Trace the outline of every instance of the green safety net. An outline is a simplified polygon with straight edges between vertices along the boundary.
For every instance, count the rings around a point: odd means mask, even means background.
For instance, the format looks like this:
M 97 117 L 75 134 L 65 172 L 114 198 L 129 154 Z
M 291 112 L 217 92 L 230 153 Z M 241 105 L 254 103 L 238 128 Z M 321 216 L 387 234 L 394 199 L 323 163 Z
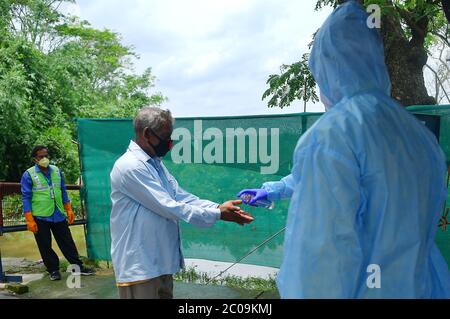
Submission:
M 441 105 L 439 106 L 412 106 L 407 108 L 411 113 L 418 114 L 433 115 L 439 117 L 440 123 L 439 141 L 442 149 L 444 151 L 449 169 L 447 173 L 447 186 L 449 186 L 450 170 L 450 105 Z M 439 223 L 439 227 L 436 238 L 437 244 L 445 258 L 448 265 L 450 265 L 450 213 L 449 215 L 450 207 L 450 189 L 449 189 L 445 207 L 443 208 L 442 217 Z
M 220 203 L 227 200 L 236 198 L 237 192 L 244 188 L 258 188 L 263 182 L 277 180 L 289 174 L 292 164 L 292 154 L 299 138 L 323 113 L 303 113 L 286 115 L 203 118 L 177 118 L 172 136 L 175 141 L 174 149 L 164 158 L 164 164 L 184 189 L 200 197 Z M 83 195 L 87 212 L 87 247 L 89 257 L 102 260 L 110 260 L 110 235 L 109 220 L 111 204 L 110 199 L 110 182 L 109 175 L 115 161 L 125 152 L 130 141 L 134 135 L 131 119 L 78 119 L 78 135 L 84 187 Z M 242 227 L 233 223 L 217 222 L 213 227 L 204 229 L 197 228 L 186 223 L 182 223 L 182 244 L 185 257 L 230 262 L 237 261 L 272 235 L 284 228 L 286 222 L 289 200 L 276 202 L 272 210 L 245 206 L 245 209 L 255 217 L 255 222 Z M 284 232 L 275 237 L 244 259 L 242 263 L 276 267 L 281 266 Z M 441 115 L 441 141 L 448 158 L 450 158 L 449 126 L 450 122 L 450 107 L 433 107 L 416 107 L 413 111 Z M 447 260 L 450 264 L 450 227 L 445 231 L 439 228 L 437 241 Z

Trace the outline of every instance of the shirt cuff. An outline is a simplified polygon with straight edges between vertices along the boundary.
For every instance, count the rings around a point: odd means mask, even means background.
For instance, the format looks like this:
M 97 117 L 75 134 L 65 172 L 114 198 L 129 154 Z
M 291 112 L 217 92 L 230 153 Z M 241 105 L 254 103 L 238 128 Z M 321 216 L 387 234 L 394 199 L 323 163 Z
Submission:
M 220 220 L 221 214 L 220 207 L 219 209 L 217 204 L 215 207 L 217 208 L 213 208 L 213 211 L 216 217 L 216 221 L 219 220 Z

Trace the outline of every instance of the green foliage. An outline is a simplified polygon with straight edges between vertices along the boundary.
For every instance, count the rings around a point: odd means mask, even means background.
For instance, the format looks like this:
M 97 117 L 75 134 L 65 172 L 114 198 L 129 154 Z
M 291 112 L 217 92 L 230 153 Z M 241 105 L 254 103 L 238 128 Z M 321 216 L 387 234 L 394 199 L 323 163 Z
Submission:
M 375 3 L 380 5 L 383 14 L 393 15 L 402 22 L 403 30 L 405 38 L 411 41 L 413 37 L 414 32 L 422 32 L 420 24 L 426 23 L 425 38 L 424 48 L 428 50 L 431 46 L 436 44 L 438 39 L 443 37 L 447 39 L 450 35 L 447 25 L 447 21 L 444 14 L 440 2 L 433 2 L 422 0 L 394 0 L 391 6 L 390 1 L 384 0 L 365 0 L 365 5 Z
M 323 7 L 330 6 L 334 8 L 339 4 L 340 4 L 345 1 L 341 0 L 343 1 L 335 0 L 319 0 L 316 2 L 315 9 L 316 11 L 322 9 Z M 361 2 L 360 0 L 359 2 Z
M 70 264 L 67 260 L 63 259 L 64 260 L 60 260 L 59 267 L 59 271 L 62 272 L 66 272 L 68 267 L 70 266 Z
M 99 260 L 89 259 L 88 257 L 84 256 L 80 256 L 80 260 L 82 261 L 83 265 L 92 268 L 97 268 L 97 269 L 101 268 L 100 262 Z
M 3 210 L 4 224 L 6 226 L 10 225 L 14 225 L 25 222 L 24 217 L 23 219 L 22 199 L 21 195 L 8 195 L 10 196 L 5 196 L 2 202 L 3 206 Z
M 119 34 L 108 30 L 98 30 L 91 27 L 87 21 L 81 21 L 76 17 L 66 16 L 57 10 L 61 3 L 74 1 L 34 0 L 0 0 L 0 180 L 19 181 L 24 170 L 33 164 L 30 158 L 31 148 L 38 143 L 48 145 L 53 164 L 60 166 L 65 171 L 67 183 L 74 183 L 80 174 L 76 144 L 71 142 L 76 138 L 74 118 L 81 117 L 112 118 L 117 117 L 132 117 L 139 108 L 148 105 L 160 105 L 166 98 L 159 93 L 151 93 L 155 79 L 149 68 L 141 74 L 134 74 L 132 59 L 138 58 L 131 48 L 123 45 Z
M 293 101 L 301 99 L 306 102 L 309 101 L 315 102 L 319 101 L 315 89 L 316 84 L 312 75 L 308 67 L 308 54 L 304 54 L 302 60 L 291 65 L 282 65 L 280 69 L 281 70 L 281 74 L 270 75 L 266 83 L 269 84 L 269 88 L 263 93 L 262 100 L 270 96 L 271 96 L 267 106 L 271 107 L 275 107 L 277 106 L 281 108 L 289 106 Z
M 5 224 L 5 226 L 23 224 L 25 221 L 23 217 L 22 197 L 19 193 L 15 195 L 11 195 L 5 196 L 2 202 L 3 204 L 3 213 Z M 78 190 L 72 190 L 67 192 L 72 205 L 73 211 L 77 220 L 83 218 L 83 214 L 82 209 L 80 198 L 80 194 Z
M 234 288 L 240 288 L 249 290 L 254 291 L 272 291 L 277 290 L 275 279 L 271 277 L 268 279 L 264 279 L 256 277 L 252 277 L 244 278 L 225 274 L 217 278 L 212 277 L 208 274 L 203 272 L 198 272 L 195 267 L 183 268 L 180 272 L 179 272 L 174 275 L 174 279 L 178 281 L 190 283 L 204 284 L 219 285 L 223 285 Z
M 69 190 L 68 193 L 68 195 L 70 199 L 73 211 L 75 215 L 75 218 L 76 220 L 85 218 L 84 217 L 84 215 L 82 209 L 83 208 L 81 204 L 80 193 L 78 190 Z
M 14 177 L 20 175 L 26 161 L 23 156 L 24 151 L 32 140 L 32 127 L 30 119 L 30 101 L 29 97 L 30 87 L 30 83 L 26 77 L 26 71 L 23 65 L 17 61 L 20 56 L 16 43 L 11 43 L 7 46 L 0 44 L 0 144 L 0 179 L 9 179 Z M 16 156 L 21 153 L 21 156 Z

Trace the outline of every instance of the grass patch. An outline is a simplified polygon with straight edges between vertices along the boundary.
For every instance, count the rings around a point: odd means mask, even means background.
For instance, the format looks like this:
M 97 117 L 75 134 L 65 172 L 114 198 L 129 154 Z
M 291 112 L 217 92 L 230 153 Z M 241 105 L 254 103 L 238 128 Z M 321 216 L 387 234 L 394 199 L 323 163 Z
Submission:
M 30 274 L 41 273 L 46 272 L 46 268 L 44 264 L 43 263 L 35 262 L 30 262 L 26 263 L 22 264 L 24 265 L 16 266 L 7 266 L 3 267 L 5 272 L 9 274 L 19 274 L 17 273 L 24 274 Z
M 102 268 L 102 267 L 99 260 L 89 259 L 89 258 L 84 256 L 80 256 L 80 259 L 84 265 L 88 267 L 93 268 L 99 269 Z
M 217 278 L 211 277 L 207 273 L 203 272 L 198 272 L 195 267 L 189 267 L 182 270 L 174 275 L 174 280 L 183 282 L 192 283 L 214 285 L 220 285 L 227 286 L 233 288 L 245 289 L 252 291 L 277 291 L 276 285 L 275 278 L 271 277 L 269 279 L 265 279 L 257 277 L 250 277 L 244 278 L 236 276 L 227 275 L 223 275 Z

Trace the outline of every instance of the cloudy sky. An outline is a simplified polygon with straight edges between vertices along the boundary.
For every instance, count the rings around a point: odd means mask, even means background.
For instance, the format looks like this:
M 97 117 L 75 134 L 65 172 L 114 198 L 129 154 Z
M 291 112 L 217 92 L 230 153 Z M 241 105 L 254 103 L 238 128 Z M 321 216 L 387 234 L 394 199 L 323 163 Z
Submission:
M 303 101 L 298 102 L 285 109 L 268 109 L 266 100 L 262 102 L 261 97 L 266 87 L 265 82 L 270 74 L 278 73 L 280 65 L 298 61 L 303 53 L 308 52 L 307 45 L 311 40 L 311 36 L 321 25 L 332 9 L 326 8 L 318 12 L 314 12 L 315 0 L 151 0 L 78 0 L 76 4 L 66 8 L 67 11 L 89 21 L 96 28 L 106 28 L 122 34 L 124 44 L 133 46 L 140 59 L 135 62 L 136 72 L 141 72 L 150 66 L 157 80 L 155 89 L 170 99 L 164 106 L 171 109 L 175 116 L 215 116 L 290 113 L 303 112 Z M 307 105 L 307 111 L 323 111 L 323 106 L 319 103 Z

